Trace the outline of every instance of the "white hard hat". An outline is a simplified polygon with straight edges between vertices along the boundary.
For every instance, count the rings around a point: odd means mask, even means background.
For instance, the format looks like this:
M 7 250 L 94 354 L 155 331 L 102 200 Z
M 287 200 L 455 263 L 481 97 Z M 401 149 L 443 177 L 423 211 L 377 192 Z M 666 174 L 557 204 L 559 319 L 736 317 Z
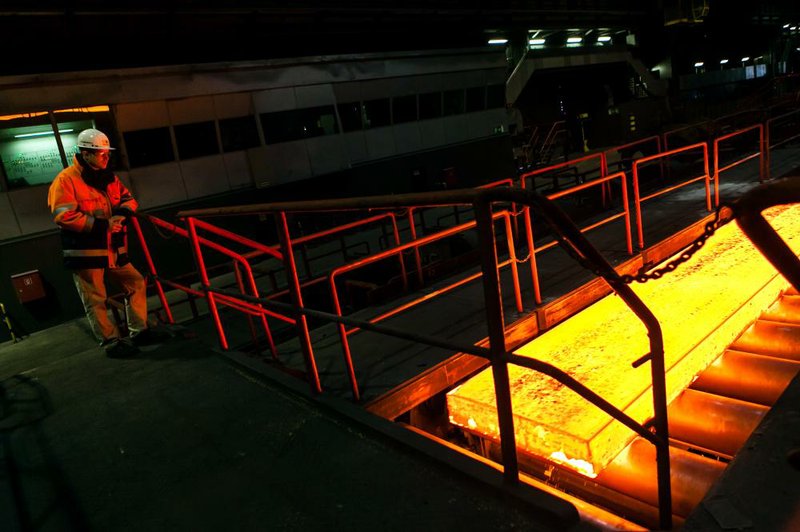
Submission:
M 115 148 L 110 147 L 110 142 L 107 136 L 102 132 L 96 129 L 86 129 L 79 133 L 77 141 L 77 145 L 78 149 L 101 149 L 114 150 Z

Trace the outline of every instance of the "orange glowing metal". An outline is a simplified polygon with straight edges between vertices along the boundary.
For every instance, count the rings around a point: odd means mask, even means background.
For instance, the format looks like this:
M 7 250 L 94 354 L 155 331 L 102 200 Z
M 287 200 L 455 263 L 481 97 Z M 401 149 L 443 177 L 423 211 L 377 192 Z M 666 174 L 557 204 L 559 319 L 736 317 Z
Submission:
M 787 283 L 753 246 L 733 222 L 720 229 L 691 260 L 660 279 L 631 286 L 659 320 L 663 329 L 667 375 L 667 399 L 670 403 L 705 368 L 778 296 Z M 647 363 L 634 370 L 630 363 L 649 352 L 649 343 L 645 328 L 618 296 L 609 295 L 520 348 L 514 353 L 548 362 L 567 372 L 641 423 L 653 417 L 650 372 Z M 569 466 L 589 476 L 596 476 L 635 436 L 632 431 L 551 378 L 519 366 L 509 365 L 510 381 L 517 446 L 529 452 Z M 499 439 L 492 374 L 489 368 L 447 394 L 447 401 L 451 422 L 493 439 Z M 797 254 L 800 247 L 800 206 L 780 206 L 764 212 L 765 217 Z

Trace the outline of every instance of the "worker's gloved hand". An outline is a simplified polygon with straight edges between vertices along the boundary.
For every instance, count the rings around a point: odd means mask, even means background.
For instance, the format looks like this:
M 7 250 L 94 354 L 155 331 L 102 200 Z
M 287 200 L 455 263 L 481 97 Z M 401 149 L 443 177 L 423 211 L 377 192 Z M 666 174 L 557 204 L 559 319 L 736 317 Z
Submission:
M 112 233 L 114 233 L 122 231 L 124 227 L 123 227 L 126 221 L 126 217 L 119 215 L 113 215 L 109 220 L 109 228 Z

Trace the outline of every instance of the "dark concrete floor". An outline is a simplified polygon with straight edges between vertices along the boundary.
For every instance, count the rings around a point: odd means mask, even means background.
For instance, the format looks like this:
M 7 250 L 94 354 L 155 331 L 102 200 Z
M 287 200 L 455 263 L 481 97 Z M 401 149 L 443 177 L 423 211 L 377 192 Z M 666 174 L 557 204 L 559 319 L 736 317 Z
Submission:
M 577 526 L 577 514 L 569 504 L 543 494 L 516 494 L 478 481 L 384 434 L 381 430 L 280 384 L 281 377 L 265 378 L 230 362 L 180 327 L 171 328 L 176 337 L 129 360 L 107 359 L 88 333 L 81 319 L 34 334 L 20 342 L 0 345 L 0 389 L 2 393 L 0 496 L 0 530 L 11 531 L 316 530 L 425 530 L 483 529 L 490 530 L 565 530 Z

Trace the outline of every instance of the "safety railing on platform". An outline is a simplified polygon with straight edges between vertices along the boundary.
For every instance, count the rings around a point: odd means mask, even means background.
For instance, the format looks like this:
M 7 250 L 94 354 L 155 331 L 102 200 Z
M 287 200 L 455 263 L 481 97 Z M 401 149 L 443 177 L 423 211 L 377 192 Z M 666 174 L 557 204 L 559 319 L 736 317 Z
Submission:
M 292 298 L 292 305 L 217 288 L 204 281 L 204 289 L 210 301 L 213 296 L 242 299 L 242 303 L 283 312 L 294 316 L 306 365 L 306 374 L 313 392 L 319 392 L 321 388 L 305 317 L 321 318 L 336 323 L 346 337 L 348 326 L 433 346 L 486 358 L 492 367 L 500 434 L 504 480 L 510 484 L 519 484 L 519 471 L 510 388 L 508 364 L 519 365 L 552 377 L 656 446 L 658 484 L 659 520 L 663 529 L 672 527 L 672 511 L 664 354 L 661 328 L 656 318 L 608 262 L 589 242 L 583 234 L 551 200 L 524 189 L 500 187 L 480 190 L 472 189 L 443 192 L 256 205 L 186 211 L 177 214 L 187 221 L 194 248 L 199 249 L 200 243 L 194 228 L 202 217 L 230 215 L 273 214 L 279 222 L 280 253 L 286 266 Z M 470 203 L 474 211 L 474 226 L 478 231 L 481 272 L 489 348 L 459 344 L 366 321 L 305 307 L 293 262 L 291 242 L 286 221 L 287 211 L 326 211 L 344 209 L 390 209 Z M 556 234 L 559 242 L 572 255 L 576 254 L 606 281 L 644 324 L 649 338 L 649 352 L 634 363 L 650 362 L 654 418 L 647 428 L 557 367 L 536 359 L 517 355 L 507 350 L 496 237 L 494 226 L 497 215 L 491 208 L 496 202 L 510 202 L 536 209 Z M 502 214 L 508 235 L 510 231 L 510 217 Z M 201 255 L 197 253 L 198 269 L 203 269 Z
M 349 272 L 392 256 L 401 256 L 404 251 L 411 249 L 418 251 L 420 247 L 435 241 L 440 240 L 476 227 L 477 223 L 473 221 L 417 239 L 410 242 L 337 268 L 330 273 L 329 280 L 335 311 L 338 316 L 343 316 L 336 283 L 336 277 L 341 274 Z M 503 219 L 506 237 L 506 245 L 509 255 L 508 259 L 497 264 L 498 269 L 507 266 L 511 267 L 515 303 L 518 312 L 522 312 L 523 308 L 512 229 L 511 216 L 507 209 L 493 214 L 493 219 Z M 478 272 L 442 287 L 434 292 L 412 300 L 367 321 L 370 323 L 377 323 L 462 286 L 480 277 L 482 273 Z M 354 370 L 348 335 L 358 332 L 359 328 L 346 329 L 342 323 L 338 328 L 344 359 L 354 398 L 359 401 L 361 395 Z
M 201 246 L 200 250 L 193 249 L 193 253 L 199 253 L 202 261 L 202 247 L 206 247 L 231 258 L 233 262 L 232 270 L 235 276 L 236 283 L 242 293 L 260 294 L 251 263 L 252 259 L 267 257 L 282 259 L 281 255 L 276 251 L 277 246 L 268 246 L 204 222 L 199 222 L 197 227 L 252 249 L 252 251 L 240 254 L 227 247 L 206 238 L 198 237 L 197 241 Z M 134 218 L 133 224 L 144 254 L 148 269 L 149 277 L 153 280 L 168 321 L 174 323 L 171 308 L 164 294 L 163 285 L 182 291 L 191 297 L 207 299 L 204 292 L 173 280 L 163 278 L 159 275 L 138 219 Z M 391 222 L 395 244 L 399 244 L 400 240 L 396 217 L 394 213 L 385 213 L 292 239 L 292 246 L 301 246 L 358 228 L 387 221 Z M 277 357 L 277 352 L 271 332 L 265 318 L 270 313 L 258 307 L 240 306 L 226 298 L 221 298 L 220 303 L 247 314 L 253 343 L 258 351 L 258 337 L 252 325 L 252 317 L 258 317 L 261 321 L 273 357 Z M 147 214 L 138 215 L 155 226 L 177 235 L 191 240 L 191 231 Z M 216 306 L 216 301 L 212 298 L 209 307 L 219 333 L 221 348 L 226 349 L 230 348 Z M 288 294 L 288 289 L 278 290 L 273 276 L 272 281 L 273 291 L 265 296 L 271 299 L 278 298 Z M 308 287 L 326 280 L 326 276 L 304 280 L 301 286 Z M 407 288 L 407 276 L 404 264 L 401 257 L 400 264 L 404 289 Z M 200 271 L 201 283 L 210 281 L 209 268 Z M 290 324 L 294 325 L 294 320 L 281 315 L 274 315 L 273 317 Z
M 763 182 L 764 178 L 765 154 L 765 144 L 764 127 L 761 123 L 730 133 L 714 139 L 713 144 L 713 152 L 714 170 L 712 179 L 714 183 L 714 202 L 715 206 L 719 206 L 720 202 L 720 174 L 757 157 L 759 158 L 759 181 Z M 724 166 L 720 167 L 720 144 L 725 141 L 732 139 L 738 139 L 754 131 L 758 132 L 758 144 L 755 152 L 736 159 Z
M 764 177 L 770 180 L 772 171 L 772 160 L 771 155 L 773 149 L 784 145 L 796 139 L 800 138 L 800 109 L 789 112 L 767 119 L 764 130 L 765 158 L 764 165 Z M 782 135 L 779 139 L 775 128 L 790 125 L 788 134 Z
M 611 175 L 606 175 L 606 152 L 599 152 L 590 155 L 529 172 L 520 176 L 520 188 L 528 189 L 527 178 L 533 179 L 537 176 L 545 174 L 551 171 L 573 166 L 579 163 L 597 161 L 600 177 L 550 194 L 546 198 L 553 200 L 574 195 L 587 189 L 598 186 L 601 190 L 601 199 L 604 207 L 610 196 L 611 183 L 616 180 L 620 180 L 620 188 L 622 196 L 622 211 L 603 218 L 581 229 L 583 233 L 602 226 L 620 218 L 624 219 L 625 237 L 628 254 L 633 254 L 631 230 L 630 204 L 628 196 L 627 179 L 624 172 L 618 172 Z M 554 246 L 556 242 L 552 241 L 537 248 L 535 244 L 533 226 L 529 208 L 522 207 L 522 211 L 529 254 L 531 276 L 535 303 L 542 304 L 541 287 L 536 259 L 536 254 Z
M 634 196 L 633 200 L 636 214 L 638 244 L 640 249 L 645 249 L 641 204 L 646 201 L 702 180 L 705 182 L 706 207 L 708 211 L 712 210 L 711 188 L 709 170 L 709 152 L 707 143 L 702 142 L 634 160 L 632 181 Z M 665 188 L 661 188 L 643 197 L 640 191 L 640 168 L 644 165 L 653 161 L 660 161 L 666 157 L 671 157 L 678 154 L 684 154 L 698 150 L 702 152 L 703 160 L 703 171 L 702 175 L 690 178 Z

